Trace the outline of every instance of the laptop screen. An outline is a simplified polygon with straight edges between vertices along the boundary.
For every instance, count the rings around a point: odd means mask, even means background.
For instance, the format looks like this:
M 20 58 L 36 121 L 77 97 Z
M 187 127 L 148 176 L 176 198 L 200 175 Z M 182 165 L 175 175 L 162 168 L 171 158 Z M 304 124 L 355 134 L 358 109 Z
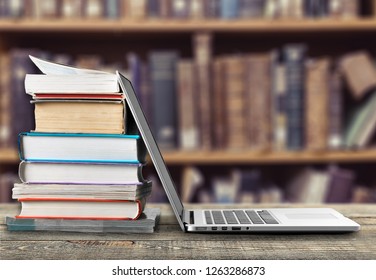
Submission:
M 136 95 L 130 81 L 117 71 L 117 73 L 120 85 L 125 96 L 126 101 L 134 118 L 138 128 L 146 146 L 153 163 L 169 200 L 175 214 L 182 229 L 185 230 L 182 220 L 183 210 L 183 206 L 181 201 L 178 195 L 171 177 L 162 156 L 160 151 L 150 129 Z

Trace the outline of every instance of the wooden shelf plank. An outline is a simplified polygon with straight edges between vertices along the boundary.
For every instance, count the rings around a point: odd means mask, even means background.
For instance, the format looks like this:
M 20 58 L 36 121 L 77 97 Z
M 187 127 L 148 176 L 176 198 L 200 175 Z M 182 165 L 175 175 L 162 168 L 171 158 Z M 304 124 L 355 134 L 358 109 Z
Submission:
M 362 18 L 364 19 L 341 20 L 326 19 L 320 20 L 226 20 L 134 20 L 127 19 L 117 20 L 66 20 L 62 19 L 48 20 L 25 20 L 27 19 L 16 20 L 0 19 L 0 32 L 28 32 L 32 31 L 37 32 L 142 32 L 146 33 L 159 32 L 191 32 L 202 31 L 225 32 L 296 32 L 300 31 L 304 32 L 357 31 L 376 31 L 376 19 L 372 18 Z
M 208 165 L 241 164 L 284 164 L 307 163 L 325 163 L 336 162 L 340 163 L 349 162 L 361 162 L 376 163 L 376 149 L 374 150 L 350 151 L 316 152 L 282 152 L 260 153 L 254 152 L 225 152 L 221 151 L 215 152 L 184 152 L 180 151 L 174 152 L 163 152 L 164 158 L 167 164 L 183 165 L 192 164 Z
M 349 151 L 315 152 L 310 152 L 306 151 L 300 152 L 251 152 L 253 151 L 241 152 L 211 151 L 206 152 L 202 151 L 193 152 L 177 151 L 162 151 L 164 159 L 167 164 L 182 165 L 194 164 L 207 165 L 248 164 L 276 164 L 313 163 L 325 163 L 336 162 L 340 163 L 351 162 L 359 163 L 363 162 L 372 163 L 372 162 L 376 163 L 376 149 L 371 150 Z M 18 163 L 19 159 L 17 151 L 12 149 L 0 149 L 0 163 Z

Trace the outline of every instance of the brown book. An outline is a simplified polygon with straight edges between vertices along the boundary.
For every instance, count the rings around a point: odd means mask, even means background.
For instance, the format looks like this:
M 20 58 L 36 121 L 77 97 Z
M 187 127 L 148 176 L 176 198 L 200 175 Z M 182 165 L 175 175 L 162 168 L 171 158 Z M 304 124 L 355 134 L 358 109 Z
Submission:
M 33 7 L 34 17 L 39 19 L 46 18 L 57 18 L 61 16 L 61 1 L 59 0 L 34 0 L 33 3 Z
M 82 16 L 82 10 L 83 0 L 62 0 L 62 17 L 65 18 L 81 18 Z
M 330 60 L 327 58 L 321 58 L 319 59 L 313 59 L 308 61 L 306 65 L 306 87 L 305 110 L 305 118 L 306 148 L 310 150 L 323 150 L 327 148 L 328 122 L 328 107 L 329 85 L 329 74 Z
M 35 101 L 35 118 L 36 126 L 35 131 L 40 132 L 76 133 L 94 133 L 117 134 L 125 134 L 125 115 L 124 104 L 123 102 L 101 101 L 77 101 Z
M 345 78 L 353 95 L 357 99 L 361 99 L 365 94 L 371 90 L 376 88 L 376 70 L 374 66 L 373 62 L 369 54 L 365 51 L 360 51 L 345 55 L 342 59 L 340 64 Z
M 12 129 L 11 124 L 11 101 L 10 78 L 10 58 L 8 54 L 2 54 L 0 57 L 0 74 L 1 72 L 0 79 L 0 147 L 9 147 L 16 146 L 16 143 L 11 143 L 11 133 Z
M 212 66 L 213 80 L 213 120 L 213 139 L 213 145 L 215 149 L 224 150 L 227 146 L 227 137 L 228 135 L 226 127 L 226 122 L 227 116 L 225 108 L 226 108 L 226 101 L 225 80 L 224 73 L 225 65 L 224 58 L 219 57 L 214 59 Z
M 143 19 L 146 17 L 147 5 L 147 0 L 128 0 L 128 16 L 133 19 Z
M 357 18 L 359 15 L 359 9 L 360 1 L 358 0 L 342 0 L 342 15 L 340 15 L 344 18 Z
M 211 68 L 212 46 L 212 38 L 211 34 L 207 33 L 199 33 L 194 35 L 194 52 L 196 73 L 197 89 L 197 93 L 199 97 L 198 103 L 199 111 L 200 139 L 201 148 L 206 150 L 211 149 L 212 145 L 211 133 L 212 118 L 212 114 L 211 81 Z
M 246 105 L 244 101 L 245 97 L 245 65 L 243 56 L 234 55 L 226 57 L 224 63 L 224 77 L 226 101 L 225 108 L 226 120 L 227 120 L 226 124 L 227 144 L 227 148 L 237 150 L 244 150 L 247 146 L 246 129 L 248 124 L 245 118 L 245 113 Z
M 328 111 L 329 109 L 328 116 L 329 114 L 328 123 L 328 147 L 331 149 L 338 149 L 342 146 L 343 142 L 343 126 L 342 121 L 343 103 L 343 99 L 342 92 L 343 88 L 342 75 L 337 67 L 331 74 L 330 72 L 329 84 Z
M 171 1 L 174 1 L 172 0 L 159 0 L 159 5 L 160 17 L 163 18 L 170 18 L 172 13 L 172 5 Z
M 245 79 L 246 83 L 246 110 L 247 128 L 246 132 L 249 145 L 248 145 L 251 149 L 260 150 L 269 150 L 271 147 L 272 138 L 271 123 L 271 98 L 270 94 L 271 90 L 271 81 L 270 83 L 271 75 L 271 54 L 254 54 L 250 55 L 245 59 L 246 63 Z
M 199 0 L 191 0 L 190 3 L 190 18 L 195 19 L 200 19 L 204 18 L 204 9 L 205 1 Z
M 194 62 L 190 60 L 180 60 L 177 65 L 178 75 L 178 103 L 179 125 L 179 145 L 181 149 L 195 149 L 199 148 L 199 133 L 198 135 L 199 129 L 197 121 L 198 114 L 197 113 L 197 100 L 195 84 L 194 69 Z

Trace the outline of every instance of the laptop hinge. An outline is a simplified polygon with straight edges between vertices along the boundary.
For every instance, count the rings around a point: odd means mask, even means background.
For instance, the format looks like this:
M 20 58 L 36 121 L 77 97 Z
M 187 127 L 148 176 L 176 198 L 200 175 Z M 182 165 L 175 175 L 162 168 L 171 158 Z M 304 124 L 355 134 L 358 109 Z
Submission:
M 183 223 L 186 224 L 194 224 L 194 211 L 190 210 L 184 210 L 183 213 Z

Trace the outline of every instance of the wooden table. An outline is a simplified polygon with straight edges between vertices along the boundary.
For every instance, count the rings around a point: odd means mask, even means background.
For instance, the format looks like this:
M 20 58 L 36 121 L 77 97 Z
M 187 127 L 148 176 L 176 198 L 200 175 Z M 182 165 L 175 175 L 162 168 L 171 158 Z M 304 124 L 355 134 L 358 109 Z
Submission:
M 199 259 L 356 259 L 376 259 L 376 205 L 359 204 L 337 205 L 325 205 L 336 209 L 357 222 L 362 226 L 361 231 L 354 233 L 330 234 L 213 234 L 183 233 L 178 225 L 168 204 L 153 204 L 152 207 L 160 207 L 162 211 L 159 227 L 154 234 L 103 234 L 81 233 L 45 232 L 8 232 L 4 223 L 4 216 L 18 214 L 18 204 L 0 204 L 0 259 L 57 259 L 61 260 L 70 259 Z M 299 205 L 277 205 L 281 207 L 299 207 Z M 276 207 L 276 205 L 264 205 L 261 207 Z M 201 205 L 188 205 L 193 208 Z M 237 205 L 237 207 L 244 207 L 244 205 Z

